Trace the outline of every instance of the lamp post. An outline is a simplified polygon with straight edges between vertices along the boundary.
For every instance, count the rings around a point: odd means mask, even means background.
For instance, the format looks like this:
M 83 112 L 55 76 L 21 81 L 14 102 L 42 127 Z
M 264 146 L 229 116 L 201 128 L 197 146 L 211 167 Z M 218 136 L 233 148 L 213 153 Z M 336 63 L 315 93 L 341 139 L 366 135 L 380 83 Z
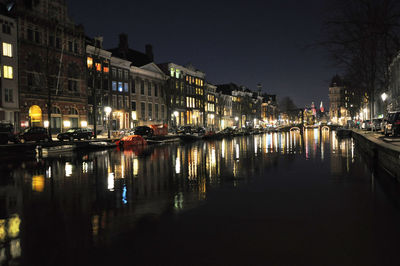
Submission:
M 108 138 L 112 137 L 111 136 L 110 133 L 110 116 L 112 109 L 111 107 L 107 106 L 104 109 L 104 110 L 107 116 L 107 122 L 108 134 Z

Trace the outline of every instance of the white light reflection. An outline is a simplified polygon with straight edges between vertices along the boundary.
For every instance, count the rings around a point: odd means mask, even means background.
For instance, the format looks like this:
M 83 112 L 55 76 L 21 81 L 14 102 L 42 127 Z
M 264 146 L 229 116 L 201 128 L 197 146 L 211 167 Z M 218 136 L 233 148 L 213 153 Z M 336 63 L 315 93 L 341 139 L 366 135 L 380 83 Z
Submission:
M 179 155 L 177 158 L 176 156 L 175 169 L 176 174 L 180 174 L 181 170 L 180 160 Z
M 88 173 L 88 166 L 87 162 L 83 162 L 82 165 L 82 169 L 83 173 Z
M 73 170 L 73 166 L 68 162 L 66 162 L 65 165 L 65 175 L 66 177 L 70 177 L 72 174 Z
M 127 202 L 127 192 L 126 183 L 123 187 L 122 196 L 122 200 L 123 204 L 127 204 L 128 200 Z
M 46 176 L 47 178 L 51 178 L 52 176 L 52 169 L 50 165 L 46 171 Z
M 258 140 L 255 136 L 254 141 L 254 151 L 257 156 L 258 143 Z
M 107 186 L 108 190 L 113 191 L 114 191 L 114 173 L 110 173 L 109 172 L 107 181 L 108 187 Z
M 240 154 L 239 149 L 239 144 L 236 144 L 236 159 L 239 159 L 240 155 L 239 157 Z
M 222 148 L 221 146 L 222 150 L 222 158 L 225 158 L 225 152 L 226 142 L 224 138 L 222 141 Z

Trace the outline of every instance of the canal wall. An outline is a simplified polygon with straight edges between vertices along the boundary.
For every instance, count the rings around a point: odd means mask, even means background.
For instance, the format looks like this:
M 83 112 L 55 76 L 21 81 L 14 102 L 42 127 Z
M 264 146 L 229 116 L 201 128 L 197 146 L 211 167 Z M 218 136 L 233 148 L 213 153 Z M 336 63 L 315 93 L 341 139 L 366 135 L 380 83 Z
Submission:
M 400 181 L 400 147 L 387 143 L 383 140 L 379 139 L 374 136 L 370 134 L 361 133 L 356 131 L 352 131 L 352 136 L 358 149 L 362 152 L 368 157 L 372 167 L 381 167 L 399 181 Z

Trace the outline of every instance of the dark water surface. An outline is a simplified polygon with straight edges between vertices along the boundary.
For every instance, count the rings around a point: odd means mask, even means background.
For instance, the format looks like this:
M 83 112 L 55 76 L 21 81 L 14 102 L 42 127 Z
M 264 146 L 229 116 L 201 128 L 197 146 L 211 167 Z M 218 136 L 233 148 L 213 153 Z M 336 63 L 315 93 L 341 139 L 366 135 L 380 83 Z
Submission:
M 220 141 L 155 146 L 140 150 L 110 151 L 31 160 L 2 160 L 0 183 L 0 264 L 8 265 L 400 265 L 400 195 L 399 185 L 383 172 L 373 168 L 374 163 L 363 159 L 352 139 L 338 141 L 333 133 L 308 130 L 302 138 L 297 132 L 268 134 L 228 139 Z

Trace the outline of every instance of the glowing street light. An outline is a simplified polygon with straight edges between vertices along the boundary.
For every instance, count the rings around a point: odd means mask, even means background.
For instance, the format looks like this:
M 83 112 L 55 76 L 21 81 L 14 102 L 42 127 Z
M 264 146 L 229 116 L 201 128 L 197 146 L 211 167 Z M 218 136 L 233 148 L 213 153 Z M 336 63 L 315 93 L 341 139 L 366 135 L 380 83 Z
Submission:
M 386 93 L 382 93 L 381 96 L 382 101 L 385 102 L 388 96 Z

